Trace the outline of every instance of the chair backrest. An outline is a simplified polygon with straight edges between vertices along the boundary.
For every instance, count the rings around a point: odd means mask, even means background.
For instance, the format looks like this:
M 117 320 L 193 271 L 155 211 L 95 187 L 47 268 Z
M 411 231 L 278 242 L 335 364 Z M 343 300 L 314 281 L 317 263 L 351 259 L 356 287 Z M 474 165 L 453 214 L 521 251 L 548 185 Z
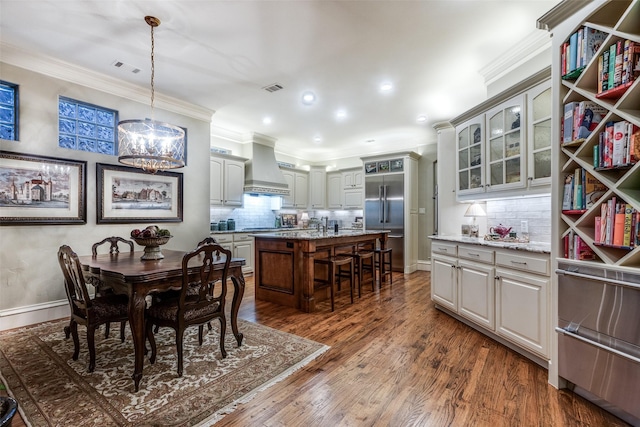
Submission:
M 91 300 L 87 288 L 81 265 L 77 255 L 69 246 L 64 245 L 59 248 L 58 255 L 58 259 L 64 278 L 66 294 L 73 314 L 85 317 L 87 311 L 91 306 Z
M 198 247 L 202 246 L 206 244 L 218 244 L 217 240 L 215 238 L 211 237 L 207 237 L 198 243 L 196 247 Z
M 181 293 L 179 305 L 179 310 L 196 309 L 201 306 L 218 303 L 224 311 L 224 305 L 227 289 L 227 281 L 232 252 L 217 244 L 205 244 L 184 255 L 182 263 L 182 272 L 183 276 Z M 191 295 L 187 298 L 190 285 L 195 283 L 200 285 L 195 287 L 198 291 L 197 295 Z M 220 282 L 220 292 L 215 292 L 216 282 Z M 219 264 L 223 264 L 222 268 L 215 269 L 213 264 Z M 220 261 L 223 254 L 224 260 Z
M 92 255 L 96 257 L 98 247 L 108 242 L 110 245 L 109 253 L 111 254 L 115 253 L 119 253 L 118 242 L 128 245 L 130 249 L 130 252 L 134 252 L 134 242 L 117 236 L 112 236 L 104 239 L 103 240 L 92 245 Z

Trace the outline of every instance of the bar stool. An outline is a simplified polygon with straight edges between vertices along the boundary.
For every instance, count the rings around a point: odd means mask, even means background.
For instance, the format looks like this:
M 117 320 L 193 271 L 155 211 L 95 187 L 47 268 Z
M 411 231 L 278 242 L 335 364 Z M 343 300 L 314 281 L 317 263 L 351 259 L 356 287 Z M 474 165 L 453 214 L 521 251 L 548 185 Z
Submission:
M 389 281 L 391 284 L 393 280 L 392 271 L 393 270 L 392 263 L 392 249 L 390 248 L 381 249 L 377 247 L 374 251 L 374 267 L 378 273 L 380 288 L 382 285 L 382 283 L 386 276 L 389 276 Z
M 358 296 L 361 297 L 361 291 L 365 274 L 367 271 L 371 274 L 369 280 L 371 283 L 372 291 L 375 291 L 375 274 L 374 251 L 365 249 L 361 247 L 356 247 L 351 255 L 354 259 L 355 271 L 355 276 L 357 276 L 358 282 Z
M 341 255 L 318 259 L 314 259 L 314 265 L 326 265 L 328 269 L 327 278 L 326 280 L 314 277 L 314 288 L 319 289 L 325 287 L 329 287 L 330 291 L 331 305 L 331 311 L 334 312 L 336 277 L 342 277 L 342 267 L 349 266 L 350 291 L 351 303 L 354 304 L 354 276 L 355 272 L 354 267 L 354 260 L 353 256 Z

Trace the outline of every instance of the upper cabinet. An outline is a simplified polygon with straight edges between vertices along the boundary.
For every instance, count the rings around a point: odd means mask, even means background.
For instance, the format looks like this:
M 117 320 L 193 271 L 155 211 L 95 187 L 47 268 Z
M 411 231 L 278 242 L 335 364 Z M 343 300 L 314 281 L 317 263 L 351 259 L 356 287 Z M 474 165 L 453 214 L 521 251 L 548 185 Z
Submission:
M 550 192 L 550 170 L 551 166 L 550 145 L 551 104 L 550 99 L 550 67 L 537 73 L 506 91 L 486 101 L 451 121 L 456 130 L 456 200 L 486 199 L 519 195 L 533 193 Z
M 227 155 L 221 155 L 210 158 L 210 204 L 220 206 L 243 206 L 243 190 L 245 175 L 245 165 L 246 159 Z
M 283 197 L 282 207 L 286 208 L 307 209 L 309 203 L 308 199 L 309 173 L 302 171 L 297 171 L 290 169 L 281 169 L 283 176 L 289 187 L 291 195 Z
M 523 161 L 525 153 L 523 153 L 524 146 L 521 115 L 524 109 L 523 100 L 524 94 L 513 98 L 488 111 L 486 115 L 487 138 L 486 147 L 486 162 L 487 166 L 485 183 L 486 191 L 499 191 L 509 189 L 520 188 L 524 186 L 525 161 Z
M 363 188 L 364 184 L 364 176 L 362 168 L 356 169 L 344 170 L 340 173 L 342 174 L 343 186 L 345 190 L 357 188 Z
M 322 166 L 323 167 L 312 166 L 309 173 L 309 207 L 312 209 L 326 209 L 327 179 L 326 167 Z
M 456 127 L 457 143 L 457 194 L 461 196 L 471 194 L 479 193 L 484 191 L 484 170 L 483 166 L 484 136 L 484 116 L 480 115 L 461 124 Z
M 352 169 L 347 169 L 340 171 L 333 171 L 326 174 L 326 207 L 329 209 L 362 209 L 364 204 L 364 176 L 362 168 L 356 168 Z

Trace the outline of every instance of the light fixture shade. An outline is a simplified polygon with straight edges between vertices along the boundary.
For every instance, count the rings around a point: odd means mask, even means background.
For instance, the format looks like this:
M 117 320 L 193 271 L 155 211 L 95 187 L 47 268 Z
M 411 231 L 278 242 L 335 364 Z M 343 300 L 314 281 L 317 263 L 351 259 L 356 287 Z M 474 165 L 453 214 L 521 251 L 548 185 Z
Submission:
M 307 212 L 303 212 L 301 215 L 301 220 L 304 221 L 308 221 L 309 219 L 309 217 Z
M 185 131 L 177 126 L 153 120 L 147 119 L 143 120 L 126 120 L 118 123 L 118 159 L 120 163 L 140 168 L 149 173 L 154 173 L 159 170 L 179 168 L 184 167 Z
M 475 203 L 472 203 L 468 208 L 464 215 L 466 217 L 485 217 L 486 215 L 485 211 L 483 209 L 479 204 Z

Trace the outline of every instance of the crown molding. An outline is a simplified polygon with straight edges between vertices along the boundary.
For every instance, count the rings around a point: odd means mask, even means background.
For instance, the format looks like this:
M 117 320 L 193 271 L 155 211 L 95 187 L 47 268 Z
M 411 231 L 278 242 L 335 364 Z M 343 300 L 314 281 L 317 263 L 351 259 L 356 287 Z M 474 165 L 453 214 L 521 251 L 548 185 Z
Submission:
M 33 71 L 47 76 L 94 89 L 120 97 L 144 104 L 149 103 L 149 89 L 133 84 L 45 55 L 25 51 L 12 45 L 0 42 L 0 50 L 2 54 L 1 61 L 7 64 Z M 215 111 L 210 109 L 189 103 L 176 98 L 160 94 L 156 92 L 154 102 L 156 107 L 199 120 L 210 122 Z
M 537 28 L 543 30 L 550 31 L 558 25 L 573 15 L 585 6 L 592 2 L 593 0 L 564 0 L 537 20 L 536 23 Z
M 536 30 L 510 48 L 505 54 L 501 55 L 479 70 L 485 81 L 485 85 L 491 84 L 537 55 L 551 48 L 551 38 L 549 34 L 542 31 Z

